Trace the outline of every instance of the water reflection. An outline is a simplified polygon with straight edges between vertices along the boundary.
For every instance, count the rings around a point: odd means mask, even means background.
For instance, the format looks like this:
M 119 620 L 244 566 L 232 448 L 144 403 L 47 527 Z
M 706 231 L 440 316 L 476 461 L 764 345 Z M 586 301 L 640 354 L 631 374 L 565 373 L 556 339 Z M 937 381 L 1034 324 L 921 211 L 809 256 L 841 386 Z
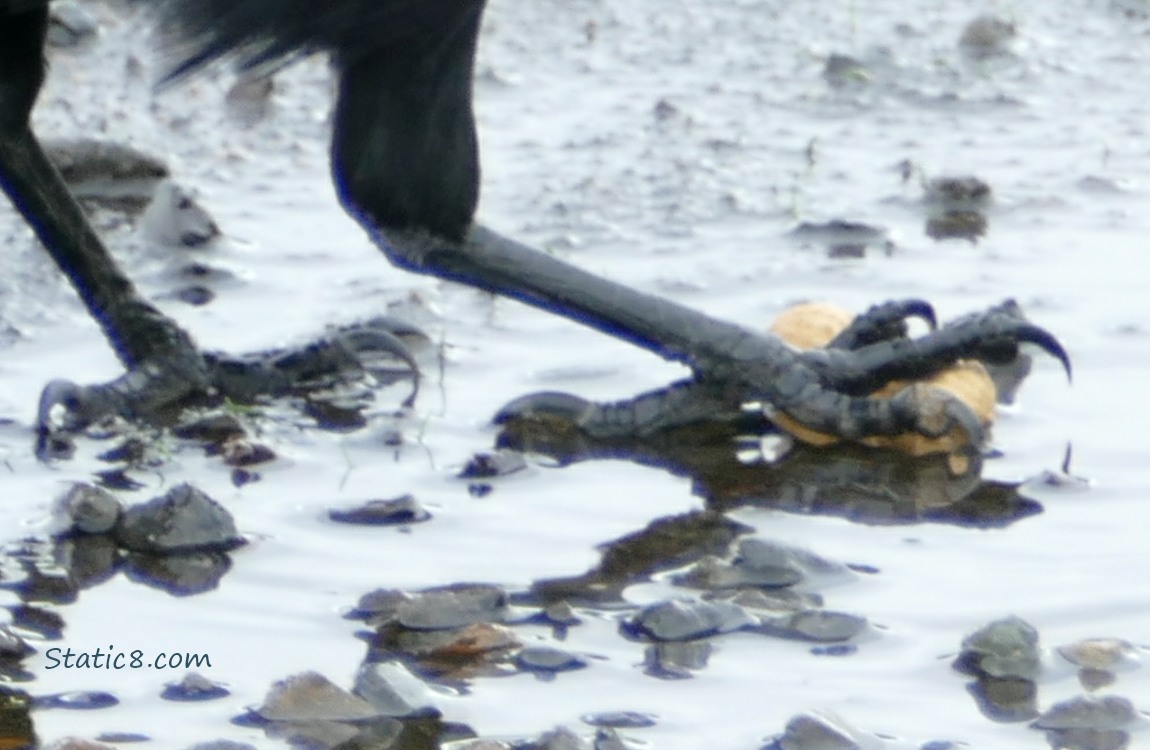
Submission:
M 981 458 L 958 463 L 948 456 L 908 457 L 898 452 L 843 445 L 818 448 L 797 445 L 778 461 L 745 461 L 736 450 L 739 436 L 771 429 L 766 422 L 750 414 L 734 419 L 702 423 L 651 434 L 599 437 L 588 434 L 573 423 L 550 414 L 522 414 L 504 421 L 497 439 L 498 446 L 548 456 L 563 465 L 598 459 L 626 460 L 692 478 L 692 491 L 707 502 L 707 507 L 720 512 L 743 506 L 757 506 L 805 514 L 836 516 L 868 524 L 943 523 L 980 528 L 1001 527 L 1042 511 L 1041 504 L 1019 493 L 1019 484 L 983 479 Z M 650 400 L 653 394 L 645 394 L 634 400 Z

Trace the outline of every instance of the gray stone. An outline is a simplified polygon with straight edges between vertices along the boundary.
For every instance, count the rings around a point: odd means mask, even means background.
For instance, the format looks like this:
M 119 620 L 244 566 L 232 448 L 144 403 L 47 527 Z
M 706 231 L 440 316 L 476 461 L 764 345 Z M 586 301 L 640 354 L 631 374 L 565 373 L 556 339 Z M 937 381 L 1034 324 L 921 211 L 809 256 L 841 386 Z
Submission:
M 85 483 L 75 483 L 56 502 L 54 512 L 55 526 L 65 533 L 76 531 L 88 534 L 100 534 L 109 532 L 113 529 L 123 510 L 122 506 L 118 499 L 105 489 Z
M 1003 678 L 1014 677 L 1032 681 L 1038 674 L 1040 669 L 1040 657 L 1038 648 L 1039 632 L 1031 625 L 1014 615 L 993 622 L 971 634 L 963 641 L 960 661 L 969 665 L 977 671 L 992 677 Z
M 373 706 L 381 715 L 393 717 L 405 717 L 438 713 L 433 694 L 426 684 L 401 664 L 393 662 L 363 664 L 357 674 L 353 691 Z
M 180 484 L 164 495 L 142 504 L 130 507 L 122 515 L 116 529 L 117 540 L 123 547 L 136 551 L 151 553 L 170 553 L 183 551 L 231 548 L 242 542 L 237 532 L 234 520 L 228 511 L 201 491 L 188 484 Z
M 837 717 L 815 713 L 808 713 L 795 716 L 788 722 L 783 735 L 778 739 L 778 745 L 781 750 L 867 750 L 878 746 L 879 742 L 877 737 L 868 737 L 848 725 Z
M 339 687 L 319 673 L 310 671 L 295 675 L 274 684 L 260 707 L 256 709 L 258 714 L 267 720 L 279 722 L 304 722 L 351 721 L 376 717 L 381 714 L 364 699 Z
M 506 591 L 496 586 L 481 584 L 462 584 L 427 590 L 412 596 L 399 604 L 395 613 L 396 621 L 405 628 L 428 630 L 456 628 L 480 622 L 497 622 L 506 618 L 508 605 Z
M 664 641 L 684 641 L 724 632 L 728 632 L 752 625 L 758 622 L 741 607 L 729 602 L 709 602 L 677 599 L 654 604 L 644 609 L 636 617 L 634 623 L 637 628 L 654 639 Z
M 1038 718 L 1033 724 L 1036 728 L 1059 730 L 1073 729 L 1106 730 L 1121 729 L 1131 724 L 1138 715 L 1130 701 L 1123 697 L 1111 695 L 1105 696 L 1094 696 L 1080 696 L 1055 704 Z

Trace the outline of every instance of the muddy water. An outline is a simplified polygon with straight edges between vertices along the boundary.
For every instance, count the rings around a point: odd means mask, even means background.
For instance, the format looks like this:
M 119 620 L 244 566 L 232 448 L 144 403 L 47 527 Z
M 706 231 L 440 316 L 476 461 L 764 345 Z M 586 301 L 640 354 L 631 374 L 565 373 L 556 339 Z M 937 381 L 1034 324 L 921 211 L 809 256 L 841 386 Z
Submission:
M 490 4 L 476 93 L 486 168 L 481 216 L 491 225 L 588 268 L 731 319 L 764 322 L 789 302 L 817 297 L 856 309 L 890 297 L 922 296 L 948 318 L 1013 297 L 1067 345 L 1077 369 L 1069 387 L 1053 362 L 1040 359 L 1018 402 L 1001 416 L 987 477 L 1018 482 L 1058 468 L 1072 443 L 1074 472 L 1091 482 L 1068 490 L 1031 481 L 1027 493 L 1043 511 L 1002 529 L 976 530 L 945 524 L 875 525 L 749 506 L 730 513 L 757 533 L 876 571 L 822 592 L 834 608 L 866 616 L 873 627 L 848 656 L 816 655 L 808 643 L 741 634 L 719 637 L 707 667 L 682 681 L 644 675 L 642 645 L 619 637 L 614 616 L 590 610 L 561 645 L 595 657 L 591 667 L 544 683 L 528 675 L 476 681 L 439 702 L 447 718 L 495 737 L 526 737 L 560 724 L 589 732 L 579 717 L 600 710 L 654 713 L 658 724 L 627 735 L 661 749 L 757 747 L 800 710 L 828 710 L 903 747 L 941 739 L 983 747 L 1042 747 L 1040 731 L 983 717 L 949 662 L 966 632 L 1011 612 L 1035 624 L 1048 646 L 1103 635 L 1146 644 L 1150 630 L 1144 426 L 1150 333 L 1144 238 L 1150 230 L 1145 72 L 1149 7 L 1084 0 L 1020 6 L 869 2 L 501 1 Z M 228 724 L 276 679 L 310 668 L 348 685 L 365 649 L 341 614 L 369 589 L 483 581 L 522 590 L 538 579 L 577 575 L 597 563 L 596 546 L 702 504 L 687 479 L 622 461 L 553 468 L 539 461 L 476 498 L 454 474 L 473 452 L 491 446 L 490 414 L 528 390 L 559 389 L 594 398 L 622 398 L 682 374 L 637 350 L 536 311 L 392 270 L 338 208 L 328 182 L 324 139 L 329 78 L 322 61 L 309 60 L 280 76 L 269 119 L 242 127 L 222 107 L 226 76 L 154 95 L 147 84 L 158 73 L 141 21 L 122 8 L 95 7 L 105 31 L 94 47 L 57 56 L 37 121 L 45 132 L 103 134 L 166 154 L 181 182 L 197 190 L 228 238 L 203 257 L 235 275 L 206 307 L 163 302 L 209 348 L 244 351 L 306 340 L 331 322 L 349 322 L 389 307 L 428 328 L 445 353 L 414 413 L 394 421 L 403 389 L 383 391 L 369 427 L 349 434 L 321 433 L 288 408 L 256 419 L 262 438 L 280 457 L 239 489 L 219 461 L 175 442 L 156 471 L 134 473 L 140 500 L 191 480 L 230 508 L 253 544 L 233 555 L 231 572 L 209 593 L 177 598 L 119 576 L 83 590 L 72 603 L 48 605 L 66 621 L 62 644 L 77 649 L 205 652 L 232 697 L 203 705 L 170 704 L 156 697 L 180 673 L 49 669 L 43 656 L 29 659 L 30 691 L 106 690 L 121 700 L 114 709 L 37 713 L 42 738 L 136 730 L 166 748 L 221 737 L 277 748 L 261 731 Z M 118 372 L 106 345 L 6 207 L 0 212 L 6 271 L 0 282 L 0 444 L 5 540 L 40 534 L 53 496 L 99 469 L 100 443 L 84 443 L 73 461 L 44 467 L 30 455 L 33 406 L 41 385 L 56 376 L 99 381 Z M 919 175 L 976 174 L 995 190 L 981 242 L 927 238 Z M 405 531 L 339 526 L 325 520 L 328 507 L 411 492 L 435 513 L 432 521 Z M 892 245 L 846 260 L 787 237 L 799 221 L 861 220 L 890 230 Z M 1014 12 L 1018 33 L 1007 56 L 973 60 L 956 43 L 976 11 Z M 125 229 L 112 239 L 152 295 L 171 291 L 170 254 Z M 821 74 L 831 53 L 852 55 L 865 65 L 869 80 L 834 89 Z M 1040 681 L 1039 708 L 1083 692 L 1065 668 Z M 1150 705 L 1150 679 L 1135 669 L 1104 690 Z M 655 601 L 678 591 L 660 576 L 625 593 L 631 603 Z M 398 448 L 384 443 L 397 428 L 405 438 Z

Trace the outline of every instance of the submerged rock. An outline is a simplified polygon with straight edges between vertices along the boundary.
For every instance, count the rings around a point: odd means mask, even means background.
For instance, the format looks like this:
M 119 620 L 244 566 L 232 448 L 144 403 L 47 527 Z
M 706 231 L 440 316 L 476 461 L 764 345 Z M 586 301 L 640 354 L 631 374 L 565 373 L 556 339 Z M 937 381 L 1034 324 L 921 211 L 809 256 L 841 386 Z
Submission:
M 803 548 L 760 537 L 749 537 L 741 540 L 738 546 L 738 556 L 735 562 L 745 569 L 753 571 L 783 569 L 797 571 L 803 578 L 826 577 L 850 579 L 855 576 L 845 564 L 829 560 Z
M 839 642 L 849 640 L 865 630 L 868 624 L 866 618 L 848 613 L 820 610 L 809 610 L 782 617 L 768 619 L 763 622 L 765 631 L 773 635 L 779 635 L 824 643 Z
M 429 520 L 431 515 L 412 495 L 408 494 L 396 498 L 388 499 L 369 500 L 359 505 L 342 509 L 332 509 L 327 512 L 330 520 L 341 523 L 364 525 L 396 525 L 417 523 Z
M 450 629 L 483 622 L 500 622 L 508 615 L 508 600 L 506 592 L 500 587 L 482 584 L 462 584 L 429 589 L 415 595 L 409 595 L 397 603 L 394 613 L 395 621 L 404 628 L 423 630 Z
M 581 719 L 584 723 L 598 727 L 610 727 L 622 729 L 632 729 L 653 727 L 658 723 L 657 717 L 651 714 L 632 711 L 611 711 L 583 715 Z
M 1134 646 L 1125 640 L 1109 638 L 1098 638 L 1096 639 L 1086 639 L 1057 649 L 1058 653 L 1066 660 L 1083 669 L 1107 671 L 1137 666 L 1139 662 L 1139 656 Z
M 303 748 L 310 750 L 332 750 L 347 745 L 357 738 L 360 733 L 356 727 L 350 724 L 334 721 L 313 720 L 301 722 L 277 722 L 268 726 L 265 730 L 269 738 L 284 740 L 290 747 Z
M 849 55 L 838 53 L 831 53 L 825 60 L 822 76 L 825 82 L 833 89 L 851 88 L 870 83 L 872 79 L 871 73 L 863 62 L 856 58 Z
M 976 176 L 964 175 L 962 176 L 940 176 L 930 179 L 924 187 L 924 200 L 928 206 L 944 210 L 983 210 L 992 203 L 993 191 L 989 183 Z
M 231 560 L 225 552 L 195 550 L 190 552 L 178 551 L 171 553 L 132 553 L 127 556 L 122 569 L 128 579 L 154 588 L 158 588 L 176 596 L 189 596 L 215 589 L 224 575 L 231 569 Z
M 997 722 L 1019 722 L 1033 719 L 1038 715 L 1037 704 L 1038 688 L 1033 681 L 1017 678 L 998 678 L 982 676 L 967 687 L 983 715 Z
M 548 646 L 528 646 L 520 651 L 514 659 L 521 670 L 545 673 L 553 673 L 585 668 L 589 664 L 586 658 L 564 650 Z
M 1099 730 L 1103 731 L 1123 729 L 1135 721 L 1138 715 L 1130 700 L 1123 697 L 1110 695 L 1108 696 L 1081 696 L 1057 703 L 1039 716 L 1032 724 L 1036 728 L 1057 730 L 1078 729 Z
M 197 488 L 185 483 L 172 488 L 168 493 L 142 504 L 130 507 L 122 515 L 115 531 L 118 543 L 131 550 L 157 554 L 214 549 L 219 550 L 230 549 L 242 543 L 231 515 L 226 509 Z
M 171 701 L 194 702 L 212 700 L 230 696 L 230 691 L 222 685 L 207 678 L 195 672 L 190 672 L 178 682 L 167 684 L 160 697 Z
M 818 713 L 804 713 L 796 716 L 789 720 L 784 731 L 775 744 L 778 750 L 867 750 L 878 747 L 881 743 L 877 737 L 865 735 L 847 724 L 837 717 Z
M 589 744 L 586 740 L 578 735 L 569 728 L 561 726 L 543 733 L 529 745 L 534 750 L 588 750 Z
M 992 15 L 983 15 L 973 19 L 964 27 L 959 40 L 959 46 L 964 53 L 975 59 L 981 59 L 1009 55 L 1011 46 L 1017 35 L 1017 30 L 1015 24 L 1005 19 Z
M 1037 630 L 1030 624 L 1015 616 L 1010 616 L 991 623 L 968 636 L 963 642 L 960 654 L 954 666 L 964 672 L 999 678 L 1018 678 L 1032 681 L 1040 672 L 1039 636 Z
M 638 613 L 630 624 L 633 629 L 642 634 L 659 641 L 688 641 L 720 633 L 729 632 L 757 624 L 757 620 L 741 607 L 729 602 L 716 602 L 676 599 L 648 606 Z
M 383 662 L 362 665 L 358 672 L 355 681 L 354 692 L 372 705 L 381 715 L 393 717 L 406 717 L 420 715 L 438 715 L 439 711 L 435 704 L 434 695 L 425 683 L 399 662 Z
M 75 483 L 65 494 L 58 499 L 53 510 L 54 526 L 63 534 L 78 532 L 86 534 L 102 534 L 111 531 L 116 524 L 123 510 L 122 505 L 116 497 L 106 490 L 86 483 Z
M 463 468 L 458 475 L 459 478 L 469 479 L 492 478 L 502 476 L 520 471 L 526 468 L 527 464 L 522 454 L 516 451 L 508 450 L 499 450 L 492 453 L 477 453 L 472 458 Z
M 829 256 L 838 258 L 861 257 L 872 247 L 890 253 L 895 246 L 888 229 L 882 227 L 855 221 L 840 219 L 833 219 L 822 223 L 812 222 L 802 222 L 787 233 L 796 242 L 805 246 L 816 245 L 824 247 Z
M 504 626 L 483 622 L 456 629 L 430 631 L 402 630 L 398 632 L 392 645 L 396 651 L 428 661 L 451 662 L 450 668 L 473 666 L 492 661 L 522 645 L 514 631 Z
M 705 640 L 662 642 L 651 644 L 646 650 L 644 656 L 645 674 L 662 679 L 683 679 L 692 677 L 691 673 L 705 668 L 714 649 L 711 643 Z
M 189 750 L 258 750 L 255 746 L 246 743 L 229 740 L 221 739 L 196 744 L 186 749 Z
M 761 566 L 757 567 L 730 563 L 716 556 L 706 556 L 695 563 L 684 573 L 671 579 L 678 585 L 689 586 L 708 589 L 724 589 L 746 587 L 781 588 L 796 584 L 803 579 L 802 573 L 792 567 L 778 566 Z
M 730 600 L 761 617 L 774 617 L 794 614 L 822 607 L 824 602 L 823 597 L 817 593 L 798 592 L 791 590 L 772 590 L 750 589 L 737 592 Z

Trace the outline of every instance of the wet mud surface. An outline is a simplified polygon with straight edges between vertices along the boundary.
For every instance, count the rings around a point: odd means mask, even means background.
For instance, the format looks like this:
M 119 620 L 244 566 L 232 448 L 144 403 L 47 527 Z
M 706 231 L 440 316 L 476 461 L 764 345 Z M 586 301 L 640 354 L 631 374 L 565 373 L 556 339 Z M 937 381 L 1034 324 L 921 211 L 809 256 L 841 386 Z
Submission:
M 1070 387 L 1054 361 L 1038 357 L 1014 404 L 1001 408 L 990 456 L 966 473 L 934 459 L 910 467 L 881 452 L 800 450 L 771 463 L 769 446 L 721 430 L 632 445 L 595 444 L 561 431 L 496 430 L 490 418 L 515 397 L 546 389 L 611 401 L 659 387 L 686 374 L 640 351 L 532 309 L 392 269 L 336 204 L 325 163 L 330 76 L 323 60 L 309 59 L 267 82 L 236 82 L 226 72 L 161 92 L 147 22 L 132 4 L 81 3 L 100 33 L 52 52 L 52 78 L 36 116 L 41 134 L 127 144 L 159 160 L 93 215 L 131 275 L 208 349 L 240 353 L 304 344 L 334 327 L 387 314 L 420 328 L 421 395 L 409 409 L 410 381 L 374 373 L 318 396 L 223 409 L 178 432 L 113 430 L 79 439 L 71 459 L 41 464 L 33 455 L 36 396 L 55 377 L 101 382 L 119 373 L 108 346 L 7 205 L 0 206 L 0 607 L 1 728 L 33 726 L 43 742 L 73 735 L 118 746 L 184 748 L 221 738 L 255 747 L 428 747 L 475 738 L 548 747 L 757 748 L 1138 746 L 1145 741 L 1150 604 L 1145 537 L 1150 302 L 1146 300 L 1150 157 L 1145 81 L 1150 5 L 1080 1 L 1018 8 L 879 2 L 495 2 L 488 9 L 475 90 L 484 156 L 483 222 L 584 267 L 730 319 L 766 324 L 792 302 L 823 299 L 856 311 L 887 298 L 926 297 L 946 320 L 1012 298 L 1068 347 L 1076 373 Z M 104 487 L 122 506 L 137 506 L 190 484 L 210 497 L 211 517 L 240 536 L 217 547 L 169 550 L 117 536 L 114 505 L 72 498 L 80 532 L 62 538 L 58 502 L 77 482 Z M 174 221 L 142 209 L 138 183 L 164 172 L 202 208 Z M 981 12 L 1001 14 L 1000 22 L 968 26 Z

